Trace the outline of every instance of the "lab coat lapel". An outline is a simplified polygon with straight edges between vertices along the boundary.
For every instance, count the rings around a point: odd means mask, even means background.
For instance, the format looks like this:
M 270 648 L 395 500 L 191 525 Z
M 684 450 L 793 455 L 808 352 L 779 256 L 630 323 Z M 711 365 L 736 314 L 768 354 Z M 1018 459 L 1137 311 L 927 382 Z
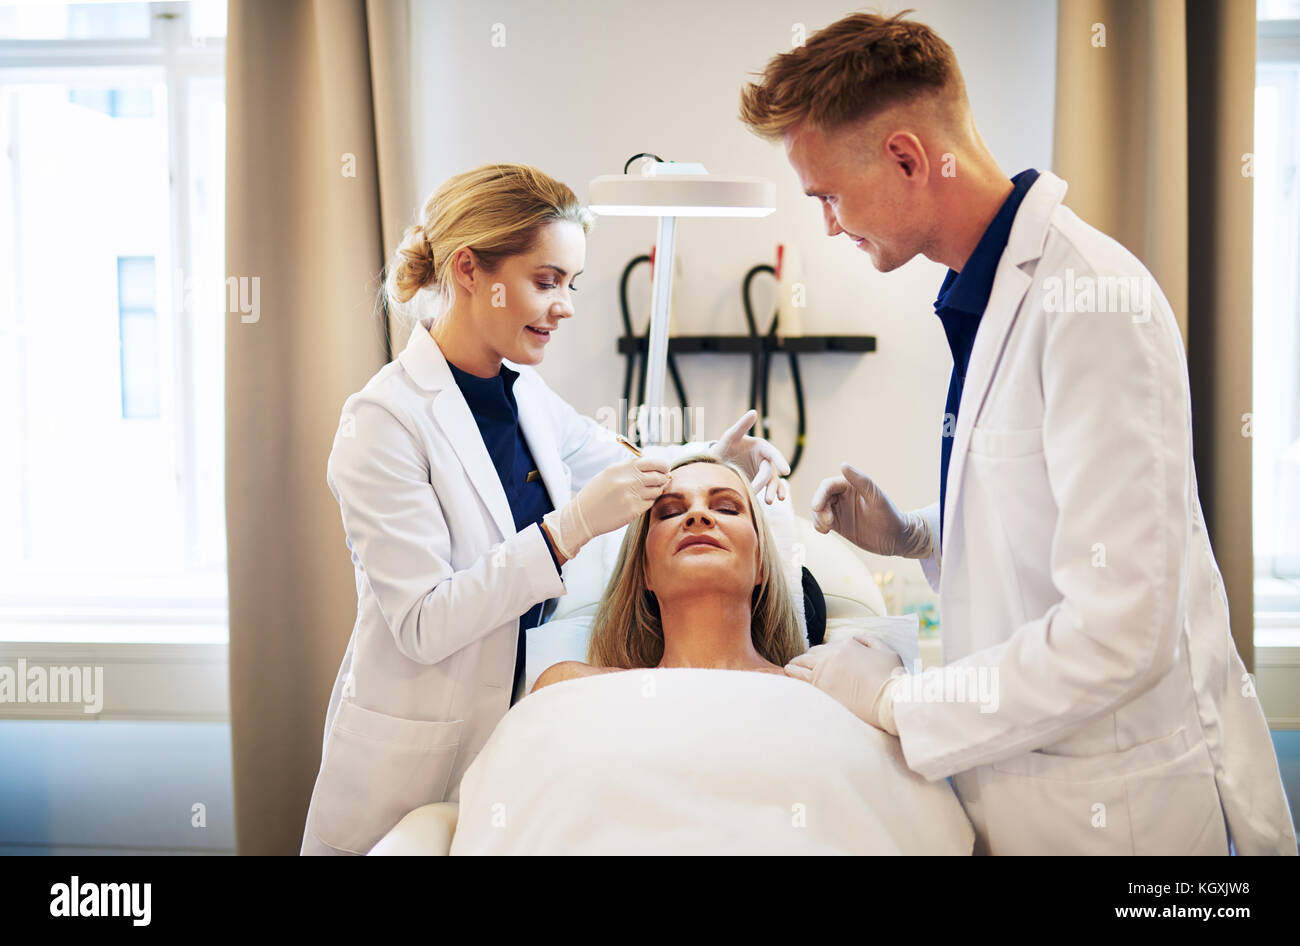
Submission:
M 439 392 L 433 404 L 435 418 L 446 434 L 470 481 L 490 511 L 503 539 L 515 534 L 514 519 L 498 473 L 482 439 L 482 435 L 463 395 L 453 379 L 451 385 Z
M 959 519 L 955 514 L 961 493 L 962 476 L 974 427 L 987 394 L 1008 335 L 1019 313 L 1023 299 L 1033 279 L 1020 266 L 1041 256 L 1051 215 L 1067 190 L 1065 182 L 1049 172 L 1042 172 L 1025 196 L 1015 218 L 973 346 L 961 398 L 945 492 L 944 522 L 947 530 L 957 530 Z M 955 532 L 945 536 L 945 546 L 952 542 Z
M 507 366 L 522 373 L 515 386 L 520 427 L 548 494 L 553 508 L 558 508 L 570 500 L 572 493 L 559 451 L 558 438 L 541 398 L 533 392 L 532 378 L 528 377 L 520 366 L 507 361 Z
M 422 388 L 433 392 L 432 410 L 435 418 L 463 467 L 469 480 L 487 507 L 503 539 L 515 534 L 514 519 L 498 473 L 490 457 L 472 413 L 447 365 L 446 358 L 428 330 L 428 319 L 414 330 L 399 359 L 408 373 Z
M 945 493 L 944 521 L 949 530 L 957 524 L 954 514 L 959 498 L 963 471 L 972 433 L 1005 341 L 1031 279 L 1015 265 L 1007 263 L 1005 255 L 999 267 L 987 306 L 980 322 L 962 391 Z M 952 540 L 949 534 L 944 544 Z

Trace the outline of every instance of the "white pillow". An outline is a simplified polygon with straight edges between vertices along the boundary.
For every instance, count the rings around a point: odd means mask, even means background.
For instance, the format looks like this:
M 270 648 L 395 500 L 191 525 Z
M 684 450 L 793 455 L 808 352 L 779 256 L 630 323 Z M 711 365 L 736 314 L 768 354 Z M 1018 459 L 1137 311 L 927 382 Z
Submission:
M 900 656 L 907 671 L 911 672 L 920 656 L 918 616 L 914 613 L 896 616 L 860 614 L 833 618 L 828 617 L 825 638 L 826 644 L 862 634 L 876 638 Z

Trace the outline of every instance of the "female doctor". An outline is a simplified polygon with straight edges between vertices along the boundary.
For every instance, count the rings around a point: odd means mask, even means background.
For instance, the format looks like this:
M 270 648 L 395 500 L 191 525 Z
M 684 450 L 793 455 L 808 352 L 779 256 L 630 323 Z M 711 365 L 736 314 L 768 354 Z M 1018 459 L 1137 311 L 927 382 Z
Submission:
M 364 854 L 407 813 L 424 804 L 457 798 L 461 777 L 522 688 L 525 634 L 547 619 L 565 588 L 559 568 L 594 536 L 620 529 L 648 508 L 668 484 L 668 462 L 678 454 L 705 451 L 739 464 L 768 503 L 785 495 L 788 464 L 771 443 L 745 434 L 757 417 L 752 410 L 713 443 L 647 448 L 639 458 L 553 392 L 534 370 L 558 329 L 574 314 L 572 300 L 593 218 L 567 186 L 526 165 L 487 165 L 448 179 L 424 205 L 420 224 L 408 228 L 383 288 L 392 305 L 438 301 L 436 318 L 419 317 L 404 351 L 346 401 L 327 467 L 327 483 L 339 504 L 356 577 L 359 613 L 327 708 L 322 760 L 303 834 L 302 854 Z

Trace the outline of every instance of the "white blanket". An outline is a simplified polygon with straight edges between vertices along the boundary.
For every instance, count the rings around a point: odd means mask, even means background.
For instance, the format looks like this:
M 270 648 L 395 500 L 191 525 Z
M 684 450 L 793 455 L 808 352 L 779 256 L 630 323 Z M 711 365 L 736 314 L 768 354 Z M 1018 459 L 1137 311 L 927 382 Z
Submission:
M 526 697 L 506 715 L 460 783 L 459 819 L 450 854 L 970 854 L 974 843 L 971 825 L 946 779 L 931 783 L 907 769 L 897 740 L 857 719 L 833 699 L 805 682 L 774 674 L 706 669 L 667 669 L 609 673 L 554 684 Z

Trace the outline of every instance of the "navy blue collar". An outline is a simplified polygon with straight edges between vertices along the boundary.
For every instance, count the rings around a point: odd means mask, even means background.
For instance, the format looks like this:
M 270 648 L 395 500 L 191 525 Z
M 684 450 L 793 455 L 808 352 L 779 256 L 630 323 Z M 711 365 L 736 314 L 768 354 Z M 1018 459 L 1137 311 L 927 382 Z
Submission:
M 1038 171 L 1031 168 L 1012 177 L 1013 189 L 986 230 L 960 273 L 949 268 L 934 305 L 936 313 L 943 309 L 953 309 L 973 315 L 982 315 L 990 297 L 998 263 L 1005 248 L 1014 219 L 1023 198 L 1039 175 Z
M 503 382 L 507 387 L 512 387 L 519 374 L 507 367 L 503 360 L 497 375 L 485 378 L 463 370 L 448 360 L 447 364 L 459 384 L 463 380 L 471 386 L 475 386 L 487 390 L 497 390 Z
M 476 415 L 515 414 L 515 407 L 513 395 L 513 385 L 520 374 L 506 366 L 503 362 L 497 375 L 485 378 L 467 372 L 448 361 L 447 365 L 471 410 Z

